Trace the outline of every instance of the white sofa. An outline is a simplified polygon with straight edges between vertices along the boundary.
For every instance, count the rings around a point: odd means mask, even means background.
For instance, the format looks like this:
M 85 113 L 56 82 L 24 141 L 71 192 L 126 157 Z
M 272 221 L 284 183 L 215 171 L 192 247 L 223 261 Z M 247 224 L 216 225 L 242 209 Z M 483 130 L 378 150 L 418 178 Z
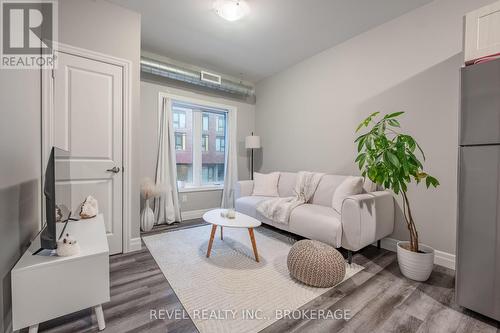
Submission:
M 252 216 L 264 223 L 289 232 L 311 239 L 321 241 L 337 248 L 342 247 L 348 250 L 349 262 L 352 257 L 352 253 L 391 234 L 394 226 L 394 199 L 391 193 L 384 191 L 367 192 L 347 197 L 343 202 L 340 214 L 332 208 L 332 200 L 335 190 L 347 176 L 335 175 L 324 175 L 321 180 L 314 195 L 309 203 L 299 206 L 292 211 L 288 224 L 276 223 L 262 216 L 256 208 L 261 201 L 271 198 L 262 196 L 252 196 L 253 188 L 253 181 L 239 181 L 236 186 L 235 197 L 235 209 L 239 212 Z M 278 185 L 278 192 L 281 197 L 293 196 L 293 190 L 295 185 L 296 173 L 281 172 Z

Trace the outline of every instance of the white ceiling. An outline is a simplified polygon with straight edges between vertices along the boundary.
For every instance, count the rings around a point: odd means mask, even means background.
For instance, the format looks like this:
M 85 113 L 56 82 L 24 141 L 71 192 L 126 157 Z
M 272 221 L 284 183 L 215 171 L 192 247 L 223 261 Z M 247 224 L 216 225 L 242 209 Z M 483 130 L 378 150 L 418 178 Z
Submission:
M 432 0 L 247 0 L 251 9 L 248 17 L 236 22 L 228 22 L 216 15 L 212 9 L 213 0 L 110 0 L 142 14 L 142 46 L 143 50 L 159 54 L 183 62 L 213 70 L 252 82 L 256 82 L 315 54 L 431 1 Z

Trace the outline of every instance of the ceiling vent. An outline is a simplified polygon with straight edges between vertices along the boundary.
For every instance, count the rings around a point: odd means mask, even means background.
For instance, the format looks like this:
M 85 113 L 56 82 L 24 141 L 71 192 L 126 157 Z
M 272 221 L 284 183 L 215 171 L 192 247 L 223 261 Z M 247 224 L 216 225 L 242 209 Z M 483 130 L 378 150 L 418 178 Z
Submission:
M 207 82 L 215 84 L 220 85 L 222 81 L 222 77 L 219 75 L 204 71 L 201 71 L 201 77 L 200 75 L 201 80 Z
M 150 58 L 141 57 L 141 78 L 147 80 L 161 83 L 166 82 L 169 84 L 178 84 L 185 87 L 191 87 L 200 91 L 234 99 L 243 101 L 248 103 L 255 104 L 255 92 L 254 87 L 248 84 L 205 71 L 189 69 L 176 65 L 158 61 Z

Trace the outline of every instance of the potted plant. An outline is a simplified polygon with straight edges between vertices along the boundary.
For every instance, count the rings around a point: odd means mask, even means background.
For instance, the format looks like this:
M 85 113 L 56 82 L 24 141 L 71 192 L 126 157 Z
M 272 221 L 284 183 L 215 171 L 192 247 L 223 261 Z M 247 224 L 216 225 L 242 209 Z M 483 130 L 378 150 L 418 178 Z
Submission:
M 367 132 L 356 138 L 358 155 L 355 160 L 363 176 L 368 178 L 377 184 L 393 191 L 397 195 L 401 195 L 404 219 L 409 232 L 409 241 L 401 241 L 397 243 L 397 253 L 400 270 L 404 276 L 419 281 L 426 281 L 433 270 L 434 256 L 434 249 L 426 245 L 419 243 L 419 238 L 412 213 L 407 192 L 408 186 L 413 180 L 418 184 L 424 180 L 427 187 L 440 185 L 437 179 L 424 172 L 422 163 L 417 154 L 425 161 L 425 155 L 422 149 L 412 136 L 399 132 L 400 125 L 398 118 L 405 112 L 398 112 L 387 114 L 377 121 L 375 120 L 380 112 L 374 112 L 361 123 L 355 132 L 359 132 L 362 128 L 371 126 Z

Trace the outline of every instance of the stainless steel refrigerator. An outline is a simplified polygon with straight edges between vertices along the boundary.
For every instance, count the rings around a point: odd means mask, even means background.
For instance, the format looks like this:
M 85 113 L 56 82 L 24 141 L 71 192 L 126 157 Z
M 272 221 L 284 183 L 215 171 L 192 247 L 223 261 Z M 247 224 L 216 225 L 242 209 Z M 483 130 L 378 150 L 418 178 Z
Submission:
M 457 304 L 500 321 L 500 59 L 486 63 L 479 64 L 463 68 L 461 72 L 461 103 L 459 140 L 458 201 L 457 256 L 456 273 L 456 298 Z

